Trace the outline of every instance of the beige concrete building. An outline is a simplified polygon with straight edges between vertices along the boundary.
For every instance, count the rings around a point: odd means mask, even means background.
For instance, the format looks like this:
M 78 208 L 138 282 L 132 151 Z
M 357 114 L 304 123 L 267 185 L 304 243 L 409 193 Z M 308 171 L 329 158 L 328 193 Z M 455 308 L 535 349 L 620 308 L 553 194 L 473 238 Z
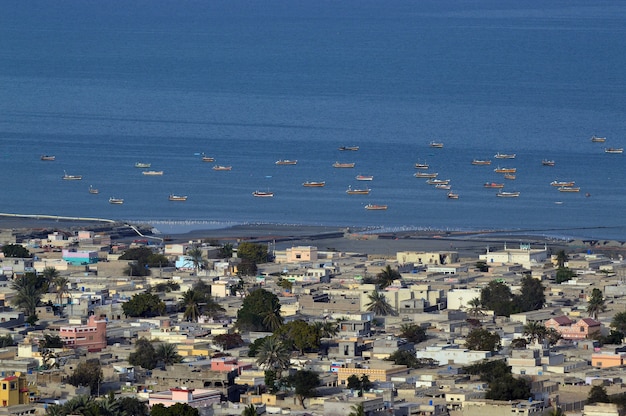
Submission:
M 505 244 L 504 249 L 497 251 L 487 251 L 487 253 L 479 256 L 479 259 L 485 261 L 488 266 L 506 264 L 517 264 L 522 265 L 525 269 L 530 269 L 545 262 L 548 258 L 548 251 L 547 247 L 540 249 L 532 249 L 530 244 L 520 244 L 518 249 L 509 247 Z

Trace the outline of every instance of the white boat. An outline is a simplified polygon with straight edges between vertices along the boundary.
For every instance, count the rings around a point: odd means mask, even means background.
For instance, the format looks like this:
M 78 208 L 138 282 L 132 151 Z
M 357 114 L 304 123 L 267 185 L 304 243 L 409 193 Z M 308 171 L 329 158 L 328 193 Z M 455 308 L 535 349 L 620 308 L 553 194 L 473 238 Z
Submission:
M 516 173 L 516 168 L 499 167 L 499 166 L 493 170 L 496 173 Z
M 368 204 L 363 207 L 367 210 L 387 210 L 388 206 L 386 205 Z
M 325 181 L 306 181 L 308 182 L 304 182 L 303 185 L 305 187 L 324 187 L 325 185 Z
M 370 175 L 358 175 L 355 177 L 357 181 L 372 181 L 374 177 Z
M 444 179 L 429 179 L 425 182 L 428 184 L 433 185 L 447 185 L 451 182 L 450 181 L 449 179 L 442 180 Z
M 560 187 L 557 189 L 561 192 L 580 192 L 580 187 L 564 186 Z
M 109 198 L 109 203 L 111 204 L 120 205 L 124 203 L 124 199 L 112 197 Z
M 355 163 L 347 163 L 335 162 L 333 165 L 334 168 L 353 168 L 355 167 Z
M 53 155 L 43 155 L 39 158 L 43 161 L 55 161 L 56 157 Z
M 148 171 L 142 171 L 142 174 L 146 176 L 162 176 L 164 172 L 162 171 L 155 171 L 152 170 Z
M 543 159 L 542 161 L 542 165 L 545 166 L 555 166 L 555 161 L 553 160 Z
M 605 153 L 614 154 L 622 154 L 624 150 L 623 148 L 606 148 L 605 151 Z
M 254 197 L 259 197 L 264 198 L 271 197 L 275 196 L 273 192 L 256 191 L 252 193 Z
M 435 187 L 436 189 L 449 190 L 451 189 L 451 185 L 447 184 L 439 184 L 435 185 Z
M 501 159 L 514 159 L 516 158 L 516 154 L 509 154 L 499 153 L 499 152 L 494 155 L 494 158 Z
M 591 142 L 605 143 L 604 142 L 606 141 L 606 137 L 596 137 L 595 135 L 591 137 Z
M 228 171 L 232 170 L 232 166 L 228 166 L 216 165 L 212 167 L 213 170 L 218 171 Z
M 359 146 L 342 146 L 338 148 L 341 151 L 357 151 L 359 150 Z
M 477 159 L 473 159 L 472 161 L 472 165 L 491 165 L 491 160 L 485 160 Z
M 136 162 L 134 166 L 137 168 L 149 168 L 151 167 L 151 163 Z
M 427 169 L 429 168 L 429 164 L 423 163 L 415 163 L 414 166 L 417 169 Z
M 185 194 L 185 196 L 170 194 L 168 199 L 170 200 L 168 201 L 178 201 L 182 202 L 187 200 L 188 197 Z
M 276 165 L 295 165 L 297 164 L 297 160 L 294 160 L 282 159 L 275 162 Z
M 214 157 L 206 156 L 203 153 L 202 157 L 202 161 L 205 162 L 214 162 L 215 160 L 215 158 Z
M 82 178 L 82 176 L 80 175 L 70 175 L 65 172 L 62 178 L 64 180 L 81 180 Z
M 429 144 L 430 147 L 435 148 L 443 148 L 443 146 L 444 146 L 442 142 L 439 142 L 431 141 Z
M 450 199 L 459 199 L 459 195 L 458 194 L 451 191 L 449 193 L 448 191 L 447 197 Z
M 510 198 L 519 197 L 520 193 L 521 192 L 513 192 L 499 191 L 496 195 L 497 197 Z
M 98 194 L 99 192 L 99 190 L 95 188 L 94 188 L 90 185 L 89 189 L 89 193 L 92 194 Z
M 352 195 L 366 195 L 370 193 L 371 189 L 367 188 L 359 189 L 353 189 L 350 185 L 346 191 L 347 194 Z
M 573 181 L 557 181 L 555 180 L 550 183 L 551 186 L 558 187 L 569 187 L 574 186 L 575 182 Z
M 417 178 L 436 178 L 438 175 L 438 173 L 422 172 L 416 172 L 413 176 Z

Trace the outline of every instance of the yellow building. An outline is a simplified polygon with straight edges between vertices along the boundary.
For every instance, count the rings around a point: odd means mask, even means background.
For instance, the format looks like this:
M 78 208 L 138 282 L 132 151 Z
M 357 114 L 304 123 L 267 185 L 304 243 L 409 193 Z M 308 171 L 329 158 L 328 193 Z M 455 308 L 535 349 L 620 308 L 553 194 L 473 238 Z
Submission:
M 25 376 L 18 372 L 13 375 L 7 376 L 0 378 L 0 407 L 5 407 L 23 404 L 29 404 L 29 391 L 27 387 L 27 381 Z

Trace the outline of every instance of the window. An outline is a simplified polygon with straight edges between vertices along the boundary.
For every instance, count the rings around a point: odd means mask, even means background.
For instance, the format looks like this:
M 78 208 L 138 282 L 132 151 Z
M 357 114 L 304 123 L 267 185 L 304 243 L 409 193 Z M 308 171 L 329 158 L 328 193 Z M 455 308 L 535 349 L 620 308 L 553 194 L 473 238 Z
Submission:
M 7 390 L 7 385 L 6 383 L 2 383 L 2 390 Z
M 584 332 L 585 330 L 585 328 L 584 327 L 580 327 L 580 332 Z
M 10 390 L 15 390 L 16 388 L 16 383 L 14 382 L 13 381 L 10 385 Z

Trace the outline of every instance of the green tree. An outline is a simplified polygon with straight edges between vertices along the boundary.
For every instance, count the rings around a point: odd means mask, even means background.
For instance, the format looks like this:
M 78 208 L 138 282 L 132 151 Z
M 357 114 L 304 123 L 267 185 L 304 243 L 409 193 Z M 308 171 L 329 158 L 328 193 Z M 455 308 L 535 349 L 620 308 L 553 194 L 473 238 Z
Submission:
M 141 337 L 143 338 L 138 339 L 135 345 L 135 351 L 130 353 L 128 360 L 129 364 L 137 366 L 140 366 L 145 369 L 150 370 L 154 369 L 157 365 L 158 361 L 156 351 L 152 343 L 148 339 Z
M 189 258 L 193 265 L 196 275 L 198 275 L 199 271 L 205 267 L 207 263 L 203 255 L 203 251 L 197 247 L 193 247 L 188 250 L 186 254 Z
M 467 302 L 469 306 L 468 310 L 468 314 L 475 319 L 476 319 L 485 315 L 484 309 L 479 298 L 477 297 L 476 297 Z
M 162 362 L 166 366 L 182 362 L 182 357 L 178 354 L 176 345 L 167 343 L 159 344 L 155 350 L 155 357 L 157 361 Z
M 546 416 L 564 416 L 566 415 L 564 411 L 559 407 L 553 407 L 548 413 Z
M 119 260 L 129 260 L 134 261 L 126 268 L 125 273 L 130 276 L 146 276 L 150 275 L 150 271 L 148 267 L 150 260 L 149 260 L 154 254 L 150 248 L 146 247 L 137 247 L 126 250 Z
M 275 371 L 277 379 L 280 379 L 283 371 L 289 368 L 291 352 L 284 344 L 281 340 L 274 336 L 266 337 L 264 342 L 261 345 L 257 354 L 257 359 L 256 361 L 258 365 L 268 370 Z
M 381 292 L 374 290 L 367 296 L 370 302 L 365 305 L 367 311 L 373 312 L 377 315 L 384 316 L 390 315 L 396 317 L 397 313 L 394 309 L 388 302 L 384 294 Z
M 27 322 L 33 324 L 37 321 L 36 308 L 40 305 L 43 294 L 48 292 L 49 287 L 48 282 L 45 278 L 34 273 L 27 273 L 23 276 L 17 278 L 11 282 L 11 288 L 14 292 L 14 295 L 11 299 L 11 304 L 22 311 L 27 317 Z
M 219 345 L 222 349 L 226 350 L 240 347 L 244 345 L 244 341 L 239 333 L 234 333 L 230 334 L 219 334 L 213 337 L 213 340 L 215 344 Z
M 626 333 L 626 311 L 622 311 L 615 314 L 611 322 L 610 326 L 616 330 L 622 333 Z
M 257 289 L 244 298 L 241 308 L 237 311 L 237 318 L 236 327 L 242 331 L 259 331 L 272 332 L 282 325 L 281 306 L 278 297 L 274 294 L 264 289 Z
M 546 334 L 547 329 L 541 322 L 537 321 L 529 321 L 524 325 L 523 330 L 523 335 L 528 337 L 531 344 L 536 341 L 541 342 L 544 338 Z
M 388 265 L 376 275 L 378 283 L 381 289 L 391 286 L 395 280 L 401 279 L 401 274 L 396 270 L 392 269 L 390 265 Z
M 360 404 L 351 406 L 351 411 L 348 416 L 365 416 L 365 412 L 364 410 L 363 403 L 358 403 Z
M 588 404 L 599 403 L 609 403 L 610 400 L 605 387 L 600 385 L 594 385 L 590 390 L 588 394 L 587 401 Z
M 7 334 L 3 336 L 0 336 L 0 348 L 4 348 L 15 345 L 15 342 L 10 334 Z
M 127 317 L 151 317 L 161 315 L 165 312 L 166 307 L 165 304 L 158 295 L 147 293 L 134 294 L 131 299 L 122 304 L 122 310 Z
M 264 380 L 265 386 L 269 389 L 270 393 L 275 393 L 278 391 L 277 382 L 277 372 L 273 370 L 267 370 L 265 371 L 264 372 Z
M 431 359 L 421 358 L 416 357 L 415 351 L 411 350 L 397 350 L 389 356 L 386 360 L 389 361 L 393 361 L 397 365 L 404 365 L 410 368 L 414 368 L 414 369 L 427 367 L 431 367 L 436 365 L 435 361 Z
M 597 320 L 599 313 L 605 312 L 607 308 L 603 294 L 601 290 L 594 288 L 590 297 L 588 301 L 587 308 L 587 313 L 592 319 Z
M 522 338 L 516 338 L 512 340 L 510 346 L 514 349 L 526 349 L 528 342 L 526 339 Z
M 507 366 L 506 362 L 502 360 L 486 360 L 464 367 L 463 370 L 467 373 L 473 375 L 478 375 L 482 381 L 489 383 L 495 382 L 498 379 L 511 374 L 511 367 Z
M 32 256 L 28 249 L 27 249 L 21 245 L 15 244 L 7 244 L 2 246 L 2 252 L 5 258 L 31 258 Z
M 370 381 L 368 376 L 364 373 L 360 378 L 355 373 L 347 378 L 347 388 L 353 390 L 358 390 L 358 397 L 362 397 L 364 392 L 369 390 L 373 387 L 373 383 Z
M 89 386 L 92 395 L 98 393 L 99 387 L 103 379 L 103 375 L 100 363 L 98 359 L 89 359 L 89 360 L 81 362 L 77 365 L 72 374 L 67 379 L 68 383 L 76 387 L 81 386 Z
M 199 416 L 199 410 L 185 403 L 175 403 L 174 405 L 167 407 L 162 404 L 157 404 L 152 407 L 150 412 L 150 416 Z
M 175 282 L 166 282 L 164 283 L 158 283 L 153 286 L 150 287 L 149 292 L 152 293 L 168 293 L 174 291 L 178 291 L 180 288 L 180 284 L 179 284 Z
M 173 264 L 171 262 L 166 256 L 156 253 L 151 253 L 146 259 L 146 265 L 149 267 L 154 267 L 152 268 L 161 267 L 167 267 Z
M 313 397 L 315 393 L 315 389 L 319 386 L 320 380 L 319 376 L 316 372 L 307 370 L 298 370 L 294 375 L 289 377 L 289 383 L 294 387 L 296 395 L 300 402 L 302 407 L 306 409 L 304 402 L 307 398 Z
M 520 295 L 516 297 L 517 303 L 521 312 L 523 312 L 541 309 L 545 303 L 545 296 L 544 291 L 545 289 L 540 280 L 536 279 L 529 275 L 527 275 L 522 278 L 521 285 L 521 291 Z
M 557 264 L 558 268 L 564 268 L 567 261 L 568 261 L 568 257 L 564 250 L 559 250 L 561 251 L 558 251 L 556 256 Z
M 231 258 L 233 255 L 233 245 L 229 243 L 226 243 L 221 246 L 218 256 L 222 259 L 224 259 Z
M 511 375 L 507 375 L 499 379 L 495 382 L 489 384 L 489 389 L 484 396 L 488 399 L 505 401 L 510 400 L 527 399 L 532 396 L 531 392 L 530 383 L 528 380 L 521 378 L 516 378 Z
M 243 242 L 238 245 L 237 250 L 237 257 L 242 259 L 246 259 L 258 264 L 259 263 L 266 263 L 268 260 L 268 250 L 266 245 L 247 242 Z
M 257 416 L 257 411 L 254 405 L 252 403 L 245 408 L 244 409 L 241 415 L 242 416 Z
M 259 338 L 255 339 L 248 347 L 248 356 L 251 357 L 256 357 L 262 345 L 269 336 L 261 338 Z
M 556 283 L 559 284 L 563 283 L 563 282 L 571 280 L 572 278 L 576 276 L 575 272 L 574 272 L 570 269 L 566 267 L 560 267 L 557 269 L 556 276 Z
M 477 270 L 483 273 L 485 273 L 489 271 L 489 268 L 486 261 L 481 260 L 476 262 L 475 266 Z
M 490 310 L 494 311 L 495 315 L 500 316 L 509 316 L 514 310 L 513 296 L 509 287 L 504 283 L 494 280 L 481 290 L 481 294 L 480 301 L 483 306 Z
M 465 345 L 469 350 L 480 351 L 498 351 L 501 347 L 501 339 L 499 335 L 495 333 L 492 333 L 486 329 L 480 328 L 476 328 L 471 331 L 467 336 L 465 341 Z
M 59 335 L 44 334 L 44 335 L 43 339 L 40 339 L 38 343 L 39 348 L 42 349 L 59 348 L 63 348 L 64 345 L 62 340 Z
M 242 259 L 240 263 L 237 266 L 237 275 L 240 276 L 255 276 L 257 273 L 258 269 L 257 264 L 253 261 L 249 259 Z
M 400 337 L 406 339 L 406 340 L 415 344 L 425 341 L 428 338 L 424 329 L 420 325 L 412 323 L 408 323 L 406 324 L 402 324 L 400 328 Z
M 558 342 L 562 337 L 561 335 L 556 329 L 552 328 L 548 328 L 545 333 L 544 336 L 544 340 L 547 341 L 547 342 L 549 346 L 553 346 L 557 344 Z
M 279 338 L 283 339 L 286 345 L 292 346 L 302 355 L 305 350 L 319 348 L 318 340 L 319 341 L 317 329 L 311 325 L 302 320 L 295 320 L 281 326 L 276 333 Z
M 118 399 L 119 407 L 121 409 L 123 409 L 120 416 L 149 416 L 150 414 L 147 404 L 147 402 L 138 399 L 134 397 L 122 397 Z

